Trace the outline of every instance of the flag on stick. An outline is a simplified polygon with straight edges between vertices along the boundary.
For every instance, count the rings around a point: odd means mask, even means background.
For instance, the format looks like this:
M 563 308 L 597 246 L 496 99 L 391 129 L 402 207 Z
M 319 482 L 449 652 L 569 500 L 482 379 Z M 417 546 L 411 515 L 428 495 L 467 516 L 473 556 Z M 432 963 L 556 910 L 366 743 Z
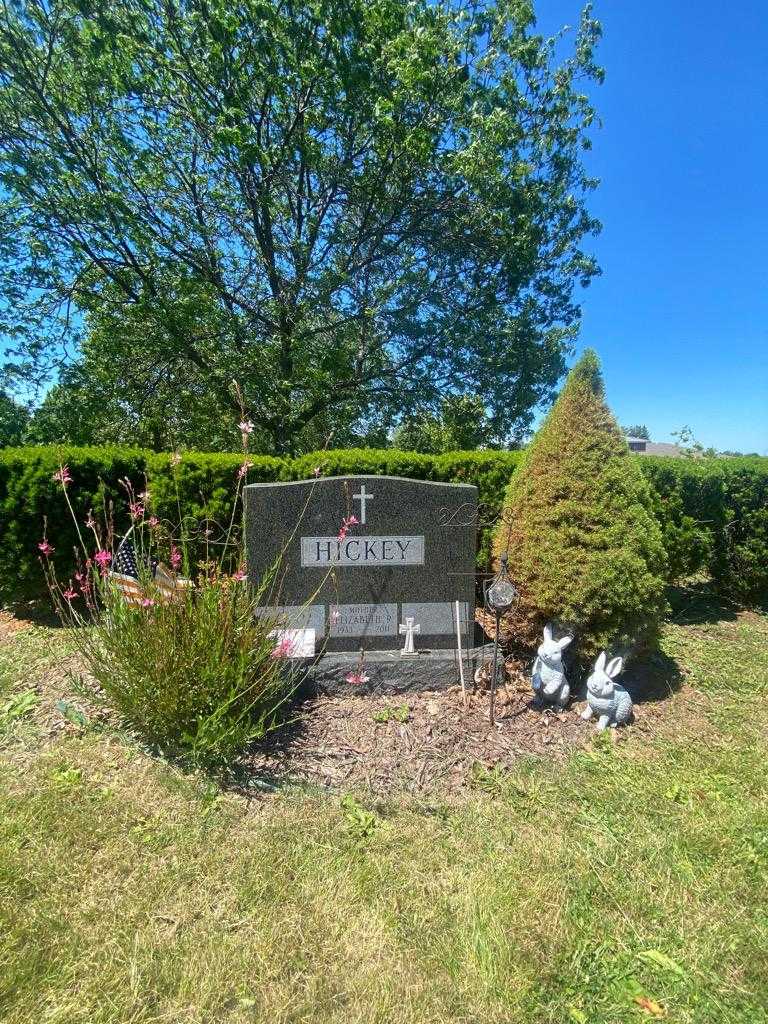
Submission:
M 116 554 L 108 577 L 128 604 L 139 604 L 149 596 L 146 587 L 141 583 L 139 565 L 135 548 L 132 542 L 126 538 L 121 543 Z M 158 560 L 154 559 L 146 563 L 153 580 L 153 596 L 166 603 L 178 597 L 182 591 L 189 589 L 193 584 L 191 580 L 173 575 Z

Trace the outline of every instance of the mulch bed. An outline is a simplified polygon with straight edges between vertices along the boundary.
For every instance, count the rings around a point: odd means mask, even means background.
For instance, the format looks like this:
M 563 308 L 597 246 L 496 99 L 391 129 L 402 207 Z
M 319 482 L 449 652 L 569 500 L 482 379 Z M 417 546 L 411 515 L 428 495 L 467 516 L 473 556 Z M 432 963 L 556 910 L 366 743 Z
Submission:
M 497 694 L 495 725 L 489 722 L 489 694 L 485 690 L 468 694 L 468 705 L 465 710 L 460 686 L 441 692 L 409 693 L 394 697 L 363 695 L 328 696 L 307 700 L 297 707 L 295 720 L 258 745 L 247 761 L 246 768 L 253 782 L 277 785 L 287 782 L 318 785 L 330 789 L 366 789 L 381 795 L 399 790 L 422 793 L 434 790 L 456 791 L 476 781 L 479 767 L 510 767 L 521 758 L 533 756 L 562 759 L 574 748 L 588 744 L 594 735 L 594 723 L 584 723 L 578 715 L 585 705 L 581 700 L 562 713 L 538 710 L 533 705 L 529 679 L 520 671 L 514 671 Z M 647 700 L 635 706 L 635 723 L 626 730 L 609 730 L 615 743 L 635 732 L 655 732 L 654 720 L 664 711 L 664 703 L 656 699 L 664 694 L 651 690 Z
M 306 701 L 298 708 L 298 720 L 276 733 L 249 758 L 248 770 L 272 780 L 312 783 L 329 788 L 365 788 L 378 793 L 396 790 L 424 791 L 439 788 L 457 789 L 465 785 L 478 764 L 511 763 L 522 755 L 541 754 L 558 757 L 585 739 L 587 731 L 575 713 L 557 715 L 530 709 L 528 697 L 522 695 L 498 708 L 495 726 L 490 726 L 488 693 L 470 695 L 467 711 L 463 706 L 461 691 L 410 693 L 396 699 L 367 696 L 322 697 Z

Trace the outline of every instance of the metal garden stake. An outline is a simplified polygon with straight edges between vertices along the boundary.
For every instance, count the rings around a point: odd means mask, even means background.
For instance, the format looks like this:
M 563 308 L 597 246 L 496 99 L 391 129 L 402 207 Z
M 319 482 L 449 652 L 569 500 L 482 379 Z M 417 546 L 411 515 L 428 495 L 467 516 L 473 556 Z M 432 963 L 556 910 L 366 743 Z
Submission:
M 485 596 L 485 603 L 495 614 L 495 630 L 493 668 L 491 684 L 490 703 L 490 723 L 495 724 L 495 697 L 497 684 L 500 623 L 501 615 L 508 611 L 518 603 L 519 594 L 509 576 L 507 556 L 501 556 L 499 571 L 491 582 L 486 585 Z

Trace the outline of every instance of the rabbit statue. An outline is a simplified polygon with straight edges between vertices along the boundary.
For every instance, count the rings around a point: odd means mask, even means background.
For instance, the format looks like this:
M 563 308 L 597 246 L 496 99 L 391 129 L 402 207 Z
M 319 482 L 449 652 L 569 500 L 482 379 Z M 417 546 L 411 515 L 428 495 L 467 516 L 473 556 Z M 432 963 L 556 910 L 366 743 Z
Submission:
M 552 624 L 548 623 L 544 628 L 544 638 L 538 649 L 532 670 L 532 686 L 537 707 L 552 705 L 562 710 L 567 706 L 570 698 L 570 689 L 562 663 L 562 653 L 573 640 L 573 636 L 565 636 L 558 641 L 553 638 Z
M 587 707 L 581 714 L 582 719 L 589 721 L 595 713 L 598 717 L 597 728 L 600 732 L 610 725 L 613 729 L 618 725 L 626 724 L 631 718 L 633 713 L 633 703 L 628 691 L 614 680 L 623 671 L 624 663 L 622 657 L 616 657 L 607 663 L 607 654 L 604 650 L 598 657 L 593 670 L 587 681 Z

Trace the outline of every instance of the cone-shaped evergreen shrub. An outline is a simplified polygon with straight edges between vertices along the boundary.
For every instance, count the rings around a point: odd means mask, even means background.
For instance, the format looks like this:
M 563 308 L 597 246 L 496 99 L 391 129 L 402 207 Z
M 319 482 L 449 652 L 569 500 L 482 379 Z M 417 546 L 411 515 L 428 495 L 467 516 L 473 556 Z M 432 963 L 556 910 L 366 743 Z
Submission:
M 599 362 L 595 352 L 587 351 L 571 372 L 563 390 L 534 439 L 506 494 L 504 513 L 495 534 L 495 555 L 508 554 L 510 574 L 523 595 L 519 606 L 506 624 L 509 635 L 529 645 L 538 642 L 543 624 L 552 619 L 576 632 L 575 653 L 580 660 L 593 657 L 602 647 L 631 649 L 654 642 L 666 604 L 664 594 L 665 555 L 659 526 L 651 511 L 651 494 L 636 457 L 631 455 L 621 430 L 606 405 Z

